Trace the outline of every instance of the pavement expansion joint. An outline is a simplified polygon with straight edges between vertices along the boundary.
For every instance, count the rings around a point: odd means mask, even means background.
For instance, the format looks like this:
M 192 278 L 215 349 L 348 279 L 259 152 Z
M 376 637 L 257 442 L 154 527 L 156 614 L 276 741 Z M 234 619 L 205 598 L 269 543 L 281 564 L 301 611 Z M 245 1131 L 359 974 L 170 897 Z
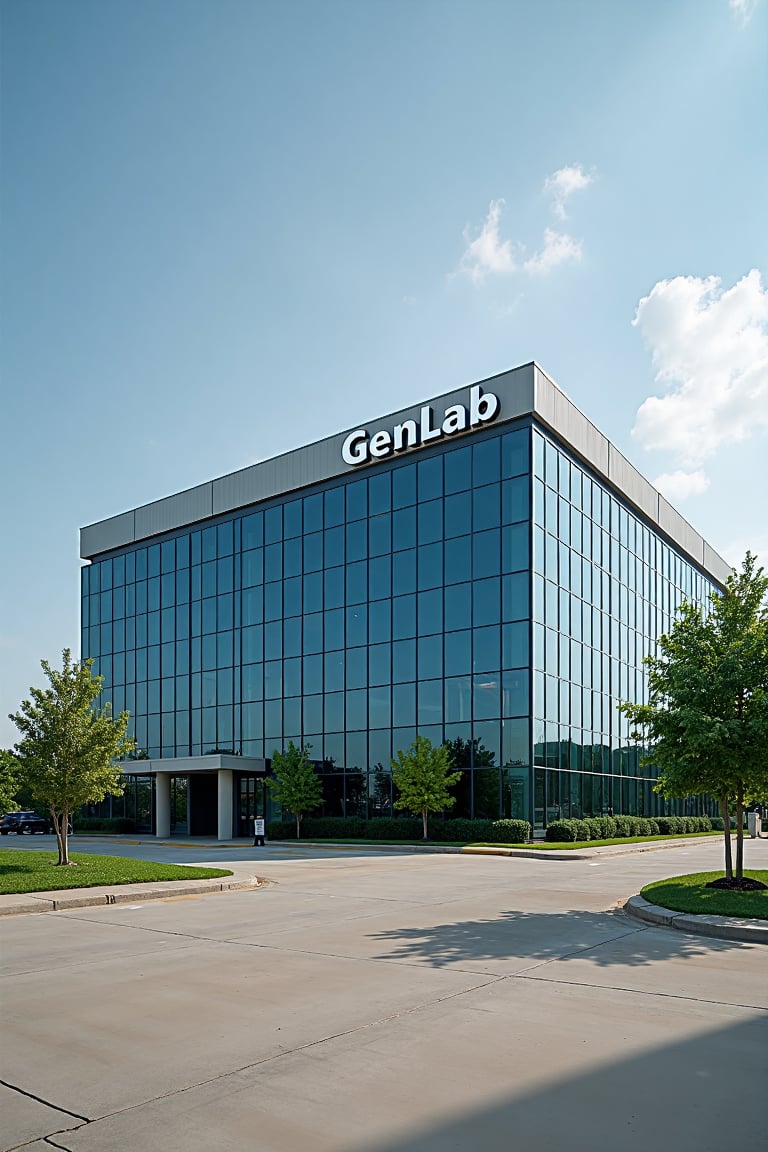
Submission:
M 597 983 L 586 981 L 565 980 L 546 976 L 530 976 L 526 973 L 517 973 L 517 978 L 538 980 L 544 983 L 558 984 L 563 987 L 572 987 L 585 988 L 597 991 L 616 991 L 644 997 L 665 999 L 711 1005 L 720 1007 L 746 1009 L 761 1013 L 768 1014 L 768 1008 L 762 1005 L 748 1004 L 735 1001 L 718 1000 L 700 996 L 687 995 L 683 993 L 665 992 L 622 985 Z
M 46 1107 L 72 1117 L 82 1123 L 91 1123 L 90 1118 L 74 1112 L 61 1106 L 56 1104 L 49 1100 L 26 1090 L 17 1085 L 0 1078 L 0 1084 L 11 1091 L 16 1092 L 45 1106 Z
M 61 1152 L 72 1152 L 71 1147 L 58 1143 L 53 1139 L 53 1135 L 49 1135 L 42 1138 L 44 1143 L 61 1150 Z M 78 1131 L 85 1125 L 79 1125 L 73 1128 L 57 1131 L 54 1135 L 60 1135 L 64 1132 L 74 1131 Z

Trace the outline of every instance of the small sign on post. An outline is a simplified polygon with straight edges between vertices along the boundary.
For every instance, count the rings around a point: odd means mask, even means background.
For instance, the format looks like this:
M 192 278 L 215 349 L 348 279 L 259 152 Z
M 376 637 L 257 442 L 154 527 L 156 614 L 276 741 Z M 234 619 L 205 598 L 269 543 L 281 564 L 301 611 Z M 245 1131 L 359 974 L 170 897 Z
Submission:
M 254 846 L 265 846 L 265 820 L 262 818 L 254 818 Z

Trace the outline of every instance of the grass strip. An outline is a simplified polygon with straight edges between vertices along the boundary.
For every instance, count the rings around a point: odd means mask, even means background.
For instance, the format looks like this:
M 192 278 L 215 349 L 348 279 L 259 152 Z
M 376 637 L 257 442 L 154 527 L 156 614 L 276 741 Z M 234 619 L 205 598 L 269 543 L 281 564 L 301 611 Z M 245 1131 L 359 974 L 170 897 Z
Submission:
M 723 832 L 704 832 L 702 833 L 684 833 L 650 836 L 624 837 L 567 842 L 539 842 L 522 845 L 518 844 L 508 844 L 507 847 L 519 847 L 534 848 L 541 851 L 556 850 L 572 850 L 605 846 L 632 844 L 642 844 L 655 842 L 689 840 L 700 838 L 723 837 Z
M 729 916 L 768 920 L 768 890 L 743 892 L 706 888 L 707 883 L 724 875 L 722 871 L 689 874 L 669 878 L 646 885 L 641 891 L 641 895 L 650 902 L 665 908 L 684 913 Z M 745 870 L 744 875 L 768 884 L 768 870 Z
M 349 839 L 309 837 L 305 840 L 286 839 L 269 842 L 290 845 L 302 845 L 309 846 L 316 844 L 331 847 L 335 845 L 363 846 L 367 847 L 386 846 L 408 847 L 413 846 L 458 847 L 470 846 L 477 847 L 500 847 L 534 849 L 542 851 L 555 850 L 572 850 L 602 846 L 648 843 L 658 841 L 674 841 L 716 837 L 722 839 L 723 832 L 695 833 L 632 837 L 622 837 L 609 839 L 567 842 L 481 842 L 422 840 Z
M 119 885 L 174 880 L 191 880 L 231 876 L 232 872 L 228 869 L 192 867 L 119 857 L 74 853 L 69 857 L 76 863 L 76 867 L 56 866 L 57 854 L 47 851 L 1 849 L 0 854 L 0 894 L 10 894 L 111 885 Z

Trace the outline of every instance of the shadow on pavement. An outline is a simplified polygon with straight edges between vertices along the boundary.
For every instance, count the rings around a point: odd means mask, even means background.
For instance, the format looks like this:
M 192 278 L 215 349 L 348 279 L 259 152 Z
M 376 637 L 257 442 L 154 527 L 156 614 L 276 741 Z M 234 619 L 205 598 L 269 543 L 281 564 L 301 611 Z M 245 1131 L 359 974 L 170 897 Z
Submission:
M 648 1152 L 654 1148 L 660 1152 L 707 1152 L 742 1145 L 753 1148 L 768 1147 L 768 1111 L 765 1106 L 766 1054 L 768 1047 L 768 1014 L 761 1019 L 743 1021 L 629 1059 L 600 1066 L 583 1075 L 557 1080 L 539 1090 L 515 1093 L 516 1060 L 508 1060 L 510 1097 L 493 1105 L 452 1117 L 393 1142 L 358 1145 L 358 1152 L 464 1152 L 468 1149 L 481 1149 L 485 1152 L 507 1152 L 518 1147 L 544 1152 Z M 536 1056 L 519 1053 L 519 1068 Z
M 379 954 L 378 959 L 427 961 L 437 968 L 467 961 L 490 961 L 525 955 L 533 962 L 559 959 L 580 958 L 588 951 L 608 942 L 622 940 L 619 950 L 599 949 L 589 959 L 601 966 L 619 963 L 623 966 L 648 965 L 674 957 L 687 958 L 706 954 L 714 950 L 737 949 L 749 946 L 735 941 L 689 936 L 671 929 L 652 929 L 631 921 L 620 911 L 597 913 L 577 910 L 558 913 L 544 913 L 509 910 L 494 918 L 388 930 L 373 934 L 369 938 L 385 943 L 392 942 L 392 948 Z

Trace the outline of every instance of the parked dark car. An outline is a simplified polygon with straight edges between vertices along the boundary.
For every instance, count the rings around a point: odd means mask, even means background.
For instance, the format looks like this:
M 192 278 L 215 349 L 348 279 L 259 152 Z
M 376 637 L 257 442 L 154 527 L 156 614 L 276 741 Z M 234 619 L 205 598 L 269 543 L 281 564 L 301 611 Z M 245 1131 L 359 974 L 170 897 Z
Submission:
M 50 822 L 33 811 L 21 811 L 3 815 L 0 819 L 0 835 L 7 835 L 10 831 L 19 834 L 28 833 L 33 834 L 37 832 L 47 834 L 50 830 Z

